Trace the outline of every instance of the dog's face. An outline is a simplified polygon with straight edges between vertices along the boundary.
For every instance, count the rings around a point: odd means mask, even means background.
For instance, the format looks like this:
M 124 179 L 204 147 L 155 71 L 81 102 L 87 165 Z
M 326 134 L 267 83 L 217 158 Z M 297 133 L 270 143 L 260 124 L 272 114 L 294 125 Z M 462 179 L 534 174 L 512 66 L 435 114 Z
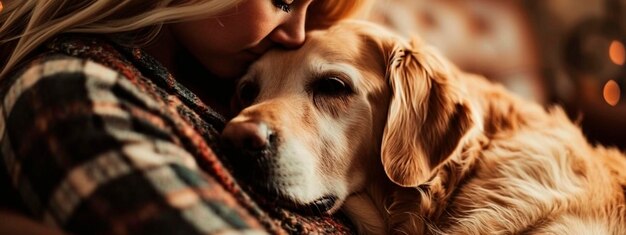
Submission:
M 449 89 L 438 84 L 447 82 L 434 77 L 444 75 L 437 69 L 421 64 L 425 60 L 419 60 L 409 49 L 409 43 L 373 25 L 354 22 L 344 22 L 327 30 L 311 32 L 302 48 L 294 51 L 277 50 L 269 52 L 251 67 L 248 73 L 240 81 L 233 103 L 241 112 L 227 124 L 222 137 L 242 152 L 231 159 L 237 174 L 254 187 L 278 198 L 289 206 L 300 208 L 312 208 L 321 212 L 331 213 L 340 207 L 342 201 L 349 195 L 363 188 L 375 172 L 384 170 L 391 181 L 403 186 L 413 186 L 428 177 L 428 173 L 451 152 L 469 124 L 469 118 L 464 105 L 458 104 L 453 96 L 438 97 Z M 430 145 L 440 144 L 438 138 L 445 135 L 452 143 L 435 150 Z M 446 128 L 459 128 L 449 135 Z M 432 91 L 437 91 L 435 99 L 430 99 Z M 425 115 L 430 109 L 438 114 Z M 426 138 L 418 137 L 417 133 L 424 134 Z M 432 67 L 445 67 L 438 64 Z

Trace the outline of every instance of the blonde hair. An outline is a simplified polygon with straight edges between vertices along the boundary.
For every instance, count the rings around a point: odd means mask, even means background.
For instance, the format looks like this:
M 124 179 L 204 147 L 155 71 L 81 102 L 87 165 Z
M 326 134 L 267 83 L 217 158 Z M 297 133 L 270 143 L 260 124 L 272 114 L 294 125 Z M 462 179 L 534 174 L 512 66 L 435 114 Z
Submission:
M 128 34 L 134 36 L 134 42 L 140 45 L 154 39 L 164 23 L 176 22 L 213 16 L 246 0 L 122 0 L 118 1 L 102 0 L 23 0 L 5 2 L 4 8 L 0 14 L 0 66 L 0 78 L 4 77 L 20 61 L 44 42 L 59 34 L 65 33 Z M 317 25 L 322 26 L 329 25 L 340 19 L 362 13 L 369 0 L 316 0 L 312 6 L 315 14 L 308 14 Z

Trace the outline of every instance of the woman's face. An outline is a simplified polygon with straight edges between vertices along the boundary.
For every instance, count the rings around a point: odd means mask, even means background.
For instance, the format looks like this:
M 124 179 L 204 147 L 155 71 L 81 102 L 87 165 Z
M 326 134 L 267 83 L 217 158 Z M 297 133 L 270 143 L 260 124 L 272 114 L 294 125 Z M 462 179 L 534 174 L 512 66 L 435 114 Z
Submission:
M 184 47 L 202 64 L 212 73 L 221 78 L 237 78 L 245 72 L 249 64 L 257 59 L 269 49 L 276 46 L 291 48 L 298 47 L 305 41 L 305 18 L 307 9 L 312 0 L 244 0 L 241 4 L 220 14 L 216 17 L 173 24 L 171 28 L 175 39 Z

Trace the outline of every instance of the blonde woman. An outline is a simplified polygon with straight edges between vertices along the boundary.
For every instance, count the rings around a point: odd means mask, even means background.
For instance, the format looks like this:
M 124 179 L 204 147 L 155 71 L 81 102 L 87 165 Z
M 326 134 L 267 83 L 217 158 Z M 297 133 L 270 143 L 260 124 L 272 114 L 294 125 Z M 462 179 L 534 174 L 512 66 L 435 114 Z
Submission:
M 242 191 L 222 165 L 217 136 L 229 114 L 227 105 L 234 80 L 244 72 L 249 64 L 272 48 L 296 48 L 304 42 L 306 30 L 330 25 L 343 18 L 357 15 L 369 5 L 369 0 L 136 0 L 23 0 L 5 1 L 0 16 L 0 114 L 1 193 L 13 199 L 2 203 L 0 234 L 54 232 L 121 234 L 196 234 L 250 232 L 282 234 L 287 233 L 340 233 L 348 230 L 333 218 L 309 218 L 267 205 L 261 208 Z

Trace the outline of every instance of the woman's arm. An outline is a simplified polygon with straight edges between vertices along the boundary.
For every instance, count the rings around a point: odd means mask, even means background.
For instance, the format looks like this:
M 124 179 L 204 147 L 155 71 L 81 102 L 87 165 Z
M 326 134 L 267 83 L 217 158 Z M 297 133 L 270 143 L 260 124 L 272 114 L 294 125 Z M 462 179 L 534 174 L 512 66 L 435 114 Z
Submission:
M 25 70 L 0 98 L 3 113 L 0 118 L 0 147 L 3 164 L 21 197 L 33 213 L 45 222 L 75 233 L 184 234 L 202 234 L 233 231 L 250 231 L 262 228 L 214 179 L 199 170 L 191 154 L 186 150 L 173 129 L 171 120 L 155 102 L 115 71 L 93 62 L 65 56 L 61 56 L 35 63 Z

